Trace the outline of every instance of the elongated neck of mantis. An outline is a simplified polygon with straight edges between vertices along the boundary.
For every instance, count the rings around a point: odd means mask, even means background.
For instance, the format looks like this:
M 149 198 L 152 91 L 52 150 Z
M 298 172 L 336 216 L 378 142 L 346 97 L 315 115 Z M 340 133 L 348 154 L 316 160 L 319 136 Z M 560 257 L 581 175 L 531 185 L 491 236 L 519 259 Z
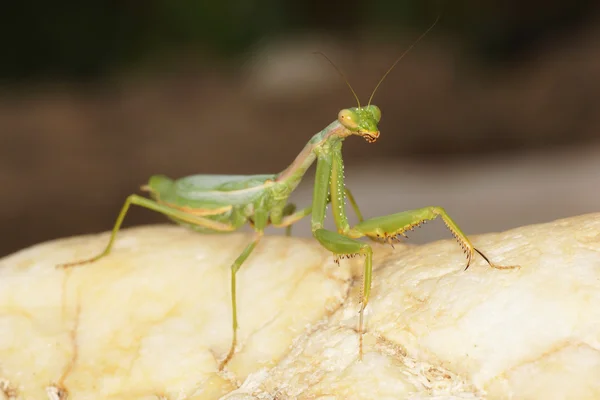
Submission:
M 308 169 L 315 160 L 319 151 L 324 148 L 326 144 L 333 140 L 341 140 L 344 136 L 345 128 L 336 120 L 324 129 L 313 136 L 296 158 L 286 169 L 279 173 L 276 179 L 279 182 L 288 182 L 298 184 Z

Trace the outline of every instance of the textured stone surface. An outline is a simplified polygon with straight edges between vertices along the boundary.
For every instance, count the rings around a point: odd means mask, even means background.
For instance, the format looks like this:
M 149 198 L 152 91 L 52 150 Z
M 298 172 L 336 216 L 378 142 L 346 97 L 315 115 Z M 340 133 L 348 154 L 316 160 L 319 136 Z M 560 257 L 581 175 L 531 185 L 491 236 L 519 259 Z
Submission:
M 0 260 L 0 381 L 6 398 L 25 399 L 61 398 L 59 392 L 64 389 L 72 399 L 187 399 L 390 398 L 589 399 L 600 396 L 600 268 L 600 213 L 473 237 L 474 244 L 499 264 L 520 264 L 521 269 L 502 271 L 491 269 L 478 256 L 470 269 L 464 272 L 465 258 L 455 242 L 446 240 L 419 246 L 375 246 L 375 269 L 372 296 L 366 314 L 365 354 L 362 363 L 357 360 L 358 339 L 356 328 L 362 259 L 343 260 L 338 268 L 330 255 L 313 240 L 267 236 L 239 273 L 240 346 L 224 374 L 216 371 L 217 363 L 226 353 L 230 338 L 229 265 L 250 238 L 244 234 L 205 236 L 172 226 L 150 226 L 122 231 L 112 254 L 104 260 L 66 272 L 54 269 L 55 264 L 95 254 L 106 242 L 108 234 L 59 240 L 34 246 Z

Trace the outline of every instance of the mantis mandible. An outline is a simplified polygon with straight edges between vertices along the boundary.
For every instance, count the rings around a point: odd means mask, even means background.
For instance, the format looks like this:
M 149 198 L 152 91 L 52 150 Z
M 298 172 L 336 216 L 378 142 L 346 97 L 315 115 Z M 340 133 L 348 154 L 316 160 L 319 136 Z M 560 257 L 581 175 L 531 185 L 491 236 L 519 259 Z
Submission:
M 361 360 L 363 349 L 363 317 L 371 291 L 373 252 L 371 245 L 358 239 L 365 237 L 375 240 L 389 242 L 427 221 L 440 217 L 466 254 L 467 262 L 465 270 L 469 267 L 475 252 L 479 253 L 491 267 L 500 269 L 517 267 L 496 265 L 477 249 L 442 207 L 432 206 L 364 220 L 354 198 L 344 182 L 342 150 L 342 141 L 351 136 L 358 136 L 373 144 L 380 135 L 378 124 L 381 118 L 381 109 L 370 103 L 378 87 L 393 68 L 433 27 L 440 16 L 392 65 L 377 84 L 366 106 L 361 106 L 358 97 L 341 71 L 334 66 L 346 81 L 357 102 L 357 107 L 340 110 L 336 120 L 312 137 L 290 165 L 280 173 L 257 175 L 194 175 L 174 180 L 162 175 L 152 176 L 142 190 L 149 192 L 149 198 L 134 194 L 127 197 L 115 223 L 107 246 L 101 253 L 90 259 L 59 265 L 64 268 L 94 262 L 110 254 L 119 228 L 132 204 L 161 213 L 177 223 L 200 232 L 234 232 L 249 223 L 254 231 L 253 239 L 231 265 L 232 339 L 230 349 L 219 365 L 222 370 L 235 353 L 238 327 L 236 293 L 236 274 L 259 243 L 265 229 L 269 225 L 286 228 L 287 234 L 294 223 L 310 215 L 312 234 L 322 246 L 333 253 L 337 259 L 359 255 L 365 257 L 362 294 L 358 324 L 359 346 L 358 354 Z M 298 210 L 288 199 L 315 160 L 317 164 L 311 206 Z M 337 232 L 323 228 L 328 203 L 332 204 L 332 212 Z M 350 202 L 359 219 L 358 225 L 350 226 L 345 210 L 346 199 Z

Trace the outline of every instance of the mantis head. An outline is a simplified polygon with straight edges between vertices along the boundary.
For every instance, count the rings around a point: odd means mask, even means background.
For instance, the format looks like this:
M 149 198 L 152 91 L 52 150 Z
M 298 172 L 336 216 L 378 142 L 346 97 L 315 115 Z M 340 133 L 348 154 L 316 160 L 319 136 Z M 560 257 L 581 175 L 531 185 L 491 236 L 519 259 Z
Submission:
M 379 108 L 371 103 L 376 91 L 387 76 L 394 68 L 401 59 L 436 25 L 441 16 L 441 11 L 432 25 L 398 57 L 381 78 L 372 92 L 366 107 L 361 107 L 359 99 L 357 95 L 344 74 L 324 53 L 316 52 L 321 55 L 331 64 L 344 80 L 357 102 L 357 107 L 341 110 L 338 115 L 338 121 L 346 130 L 341 136 L 357 135 L 363 137 L 367 142 L 372 143 L 376 141 L 380 134 L 378 126 L 381 116 L 381 112 Z
M 380 134 L 378 127 L 378 124 L 381 118 L 381 111 L 376 105 L 369 105 L 365 107 L 357 107 L 341 110 L 338 115 L 338 121 L 348 130 L 350 135 L 355 135 L 363 137 L 367 142 L 372 143 L 376 141 Z

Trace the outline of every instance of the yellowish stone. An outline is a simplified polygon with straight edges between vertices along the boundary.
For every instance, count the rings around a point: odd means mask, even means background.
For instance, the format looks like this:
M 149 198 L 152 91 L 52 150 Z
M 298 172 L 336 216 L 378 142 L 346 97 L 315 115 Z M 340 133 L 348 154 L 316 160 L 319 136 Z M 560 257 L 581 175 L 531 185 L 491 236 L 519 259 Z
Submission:
M 109 235 L 63 239 L 34 246 L 0 260 L 0 388 L 8 399 L 61 399 L 63 390 L 73 399 L 398 399 L 477 399 L 600 399 L 600 213 L 471 238 L 476 246 L 498 264 L 520 264 L 520 270 L 491 270 L 479 256 L 466 272 L 464 254 L 451 239 L 415 247 L 375 245 L 375 267 L 372 295 L 366 314 L 365 355 L 359 362 L 357 326 L 363 259 L 343 260 L 338 268 L 331 256 L 313 240 L 266 236 L 239 272 L 239 346 L 224 373 L 217 372 L 218 361 L 225 356 L 231 337 L 229 266 L 250 239 L 247 234 L 202 235 L 174 226 L 143 227 L 121 231 L 113 254 L 96 263 L 64 271 L 53 268 L 56 264 L 93 255 L 104 247 Z
M 123 230 L 111 255 L 95 263 L 67 270 L 55 269 L 56 264 L 93 255 L 106 244 L 109 235 L 64 239 L 38 245 L 0 260 L 0 377 L 9 391 L 24 399 L 44 399 L 49 386 L 66 389 L 72 399 L 153 399 L 218 398 L 236 388 L 250 372 L 274 365 L 288 350 L 294 338 L 337 309 L 346 297 L 351 280 L 349 268 L 340 268 L 331 261 L 328 254 L 308 240 L 267 237 L 239 273 L 239 351 L 230 362 L 228 373 L 217 373 L 218 363 L 228 351 L 232 333 L 231 320 L 229 266 L 246 244 L 248 236 L 241 234 L 206 236 L 170 225 Z

